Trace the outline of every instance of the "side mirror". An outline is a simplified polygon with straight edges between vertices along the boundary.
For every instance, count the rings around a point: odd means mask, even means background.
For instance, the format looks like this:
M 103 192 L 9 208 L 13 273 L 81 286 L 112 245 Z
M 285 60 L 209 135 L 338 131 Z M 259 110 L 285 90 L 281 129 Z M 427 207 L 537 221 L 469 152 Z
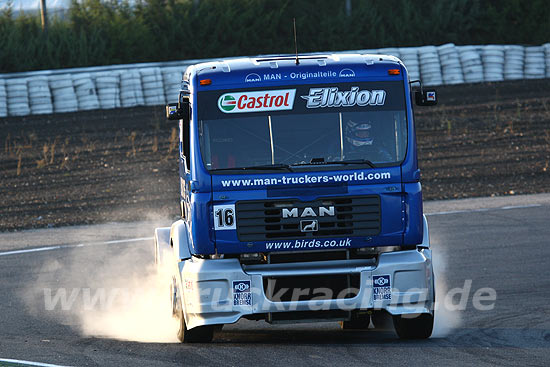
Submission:
M 437 98 L 436 91 L 434 90 L 426 90 L 418 91 L 418 90 L 414 92 L 414 93 L 416 105 L 421 106 L 433 106 L 437 104 Z
M 178 103 L 171 103 L 166 105 L 166 118 L 169 120 L 178 120 L 183 118 L 182 116 L 181 109 L 178 109 Z
M 166 106 L 166 119 L 171 120 L 189 119 L 190 108 L 189 103 L 189 96 L 181 92 L 179 98 L 179 103 L 171 103 Z

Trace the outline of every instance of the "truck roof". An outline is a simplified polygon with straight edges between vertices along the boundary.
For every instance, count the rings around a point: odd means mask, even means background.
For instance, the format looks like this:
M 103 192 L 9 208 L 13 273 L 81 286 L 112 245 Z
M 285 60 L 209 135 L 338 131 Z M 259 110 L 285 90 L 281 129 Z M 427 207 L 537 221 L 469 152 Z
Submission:
M 298 56 L 299 64 L 296 64 L 296 55 L 271 55 L 241 58 L 231 58 L 197 64 L 189 67 L 185 73 L 184 80 L 189 80 L 196 75 L 199 80 L 211 79 L 211 84 L 201 86 L 201 89 L 218 89 L 222 86 L 235 85 L 241 85 L 241 87 L 251 87 L 255 84 L 274 84 L 336 82 L 344 82 L 352 78 L 366 79 L 373 78 L 379 80 L 388 78 L 388 69 L 402 69 L 403 64 L 397 57 L 386 55 L 358 54 L 307 54 Z M 400 78 L 390 77 L 391 80 L 401 79 L 403 73 L 399 73 Z

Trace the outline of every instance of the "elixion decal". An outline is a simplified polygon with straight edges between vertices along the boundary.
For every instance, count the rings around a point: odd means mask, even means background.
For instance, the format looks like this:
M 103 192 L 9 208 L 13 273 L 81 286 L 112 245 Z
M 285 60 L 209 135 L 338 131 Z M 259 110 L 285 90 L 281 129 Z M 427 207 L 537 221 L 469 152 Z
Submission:
M 218 106 L 220 110 L 225 113 L 233 113 L 256 112 L 264 111 L 287 110 L 292 110 L 294 102 L 296 90 L 294 89 L 287 89 L 285 90 L 259 91 L 250 92 L 228 93 L 221 95 L 218 100 Z
M 310 88 L 308 96 L 300 96 L 307 101 L 306 108 L 332 107 L 349 107 L 357 105 L 359 106 L 376 105 L 384 105 L 386 96 L 386 91 L 382 90 L 360 90 L 359 87 L 354 86 L 348 91 L 339 91 L 338 87 L 314 88 Z

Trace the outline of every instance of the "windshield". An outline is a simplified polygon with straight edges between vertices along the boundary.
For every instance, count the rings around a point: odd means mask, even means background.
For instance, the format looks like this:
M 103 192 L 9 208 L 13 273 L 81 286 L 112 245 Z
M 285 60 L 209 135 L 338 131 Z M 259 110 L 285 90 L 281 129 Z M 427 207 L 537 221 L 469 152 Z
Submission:
M 407 136 L 407 124 L 402 91 L 400 97 L 401 103 L 387 103 L 387 93 L 383 105 L 345 106 L 330 106 L 330 93 L 327 97 L 327 108 L 308 108 L 307 105 L 313 103 L 322 104 L 324 96 L 320 88 L 308 87 L 303 92 L 299 89 L 290 96 L 280 93 L 294 90 L 251 92 L 242 97 L 243 93 L 231 93 L 218 92 L 218 106 L 221 113 L 216 116 L 202 115 L 215 118 L 200 119 L 201 147 L 204 162 L 208 170 L 254 167 L 253 166 L 327 164 L 350 161 L 367 161 L 377 166 L 395 165 L 401 163 L 405 156 Z M 273 100 L 273 106 L 262 106 L 271 111 L 229 114 L 222 109 L 238 109 L 240 104 L 245 110 L 247 99 L 250 103 L 251 95 L 259 95 L 249 107 L 258 106 L 258 99 Z M 277 109 L 276 98 L 270 98 L 270 94 L 281 94 L 281 108 Z M 294 103 L 287 102 L 285 108 L 285 100 L 295 99 L 293 94 L 303 98 L 296 97 Z M 347 85 L 339 90 L 353 89 Z M 347 103 L 353 103 L 348 94 Z M 320 97 L 312 100 L 311 95 Z

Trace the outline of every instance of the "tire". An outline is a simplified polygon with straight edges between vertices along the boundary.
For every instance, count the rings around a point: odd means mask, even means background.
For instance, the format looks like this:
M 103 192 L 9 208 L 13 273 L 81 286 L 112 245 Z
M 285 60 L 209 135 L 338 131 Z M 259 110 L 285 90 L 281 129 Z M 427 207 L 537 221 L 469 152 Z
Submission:
M 183 343 L 208 343 L 212 341 L 213 337 L 214 330 L 214 326 L 209 325 L 196 327 L 192 329 L 187 329 L 183 315 L 183 311 L 180 311 L 179 316 L 180 326 L 177 335 L 179 341 Z
M 352 315 L 352 316 L 349 321 L 342 321 L 340 325 L 343 330 L 365 330 L 369 328 L 370 323 L 371 319 L 369 314 L 366 314 L 362 315 Z
M 380 331 L 385 330 L 390 330 L 394 329 L 391 315 L 386 312 L 386 311 L 381 310 L 377 310 L 372 313 L 371 318 L 373 324 L 375 329 Z
M 400 315 L 395 315 L 392 317 L 395 331 L 401 339 L 426 339 L 431 336 L 433 329 L 435 312 L 432 314 L 420 314 L 414 318 L 404 318 Z M 433 292 L 432 296 L 433 304 L 435 305 L 436 294 L 435 291 L 435 276 L 432 269 L 432 286 Z
M 432 333 L 433 329 L 434 317 L 432 314 L 421 314 L 414 318 L 404 318 L 400 315 L 393 316 L 393 320 L 394 328 L 398 336 L 402 339 L 426 339 L 430 337 Z

